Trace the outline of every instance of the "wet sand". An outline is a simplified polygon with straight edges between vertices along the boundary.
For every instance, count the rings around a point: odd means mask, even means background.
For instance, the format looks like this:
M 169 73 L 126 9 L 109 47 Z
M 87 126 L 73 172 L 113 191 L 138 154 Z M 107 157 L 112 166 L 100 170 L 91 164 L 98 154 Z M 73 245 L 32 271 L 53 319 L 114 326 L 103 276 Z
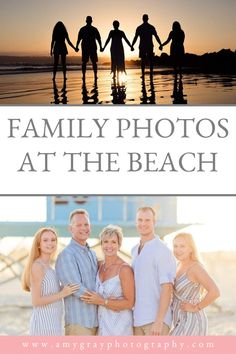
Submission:
M 213 104 L 236 104 L 236 75 L 187 73 L 183 75 L 182 81 L 175 81 L 172 70 L 160 69 L 155 69 L 152 82 L 148 74 L 146 74 L 144 82 L 140 77 L 140 69 L 136 68 L 128 68 L 126 78 L 119 83 L 114 84 L 108 69 L 99 70 L 97 84 L 94 82 L 93 71 L 87 70 L 86 83 L 83 83 L 82 78 L 81 71 L 77 70 L 73 71 L 68 71 L 67 76 L 66 86 L 63 85 L 62 73 L 58 72 L 55 85 L 52 80 L 52 75 L 50 72 L 36 73 L 26 73 L 6 75 L 0 75 L 0 104 L 34 105 L 65 104 L 146 104 L 152 104 L 169 105 L 175 103 L 196 105 Z

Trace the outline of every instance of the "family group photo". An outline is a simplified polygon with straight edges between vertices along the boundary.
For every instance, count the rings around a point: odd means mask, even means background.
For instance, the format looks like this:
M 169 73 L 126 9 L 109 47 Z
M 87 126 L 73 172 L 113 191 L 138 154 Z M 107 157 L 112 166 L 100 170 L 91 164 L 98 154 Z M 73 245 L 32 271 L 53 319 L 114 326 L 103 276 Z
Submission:
M 1 335 L 59 336 L 177 336 L 235 335 L 235 309 L 232 289 L 235 267 L 235 240 L 228 231 L 232 214 L 231 207 L 235 202 L 235 197 L 113 196 L 75 196 L 22 197 L 0 197 L 0 206 L 5 205 L 5 210 L 0 219 L 0 241 L 1 245 L 0 264 L 0 309 L 2 321 L 0 331 Z M 17 212 L 20 204 L 23 212 Z
M 211 0 L 201 1 L 197 4 L 192 0 L 161 2 L 149 0 L 144 2 L 131 0 L 127 1 L 122 0 L 117 4 L 112 4 L 106 0 L 92 1 L 52 1 L 45 4 L 38 3 L 33 4 L 27 0 L 15 3 L 14 10 L 17 15 L 13 16 L 11 4 L 4 3 L 0 16 L 3 27 L 3 37 L 0 49 L 0 104 L 71 104 L 75 105 L 88 104 L 126 104 L 130 105 L 149 104 L 169 105 L 174 104 L 190 104 L 194 105 L 213 104 L 235 104 L 236 82 L 236 53 L 235 43 L 236 29 L 234 16 L 236 5 L 234 1 Z

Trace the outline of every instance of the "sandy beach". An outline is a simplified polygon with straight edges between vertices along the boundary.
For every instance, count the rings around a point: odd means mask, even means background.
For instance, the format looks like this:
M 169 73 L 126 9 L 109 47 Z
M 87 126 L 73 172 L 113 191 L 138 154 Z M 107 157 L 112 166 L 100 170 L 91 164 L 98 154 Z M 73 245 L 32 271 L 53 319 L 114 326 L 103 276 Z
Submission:
M 25 292 L 21 289 L 20 278 L 24 263 L 25 257 L 27 255 L 29 246 L 32 241 L 30 237 L 19 238 L 18 246 L 14 245 L 13 238 L 7 237 L 1 239 L 0 282 L 0 335 L 28 335 L 29 322 L 32 310 L 30 293 Z M 223 251 L 221 252 L 207 252 L 202 254 L 202 256 L 205 266 L 220 288 L 221 294 L 220 298 L 212 305 L 206 309 L 209 322 L 209 326 L 208 335 L 236 335 L 236 308 L 234 292 L 235 283 L 236 261 L 236 251 Z M 127 261 L 130 259 L 129 251 L 132 245 L 138 241 L 135 237 L 126 237 L 123 243 L 120 256 Z M 13 277 L 13 272 L 8 270 L 2 271 L 6 263 L 3 259 L 3 255 L 7 256 L 7 261 L 21 259 L 12 268 L 18 277 Z M 97 238 L 89 240 L 90 246 L 94 249 L 100 259 L 102 255 L 101 250 Z M 61 249 L 69 242 L 69 238 L 62 238 L 59 249 Z M 8 279 L 12 280 L 6 281 Z
M 21 289 L 19 280 L 15 280 L 0 286 L 0 315 L 1 319 L 0 326 L 0 335 L 8 335 L 13 336 L 26 335 L 28 334 L 29 322 L 32 310 L 31 303 L 30 294 L 24 293 Z M 230 309 L 226 306 L 223 308 L 212 305 L 207 309 L 208 323 L 209 328 L 208 331 L 208 335 L 236 335 L 236 313 L 235 309 Z
M 67 72 L 67 77 L 66 86 L 63 85 L 62 73 L 58 72 L 55 85 L 52 80 L 52 72 L 46 72 L 10 74 L 0 75 L 0 104 L 34 105 L 67 104 L 127 104 L 131 105 L 136 104 L 147 104 L 170 105 L 174 103 L 197 105 L 212 104 L 235 104 L 236 90 L 236 75 L 216 74 L 185 73 L 181 82 L 176 82 L 173 75 L 172 69 L 155 69 L 152 83 L 148 74 L 147 74 L 144 82 L 140 77 L 140 68 L 127 68 L 127 74 L 120 83 L 115 85 L 111 78 L 110 71 L 108 68 L 101 68 L 98 72 L 98 77 L 97 84 L 95 84 L 92 70 L 87 70 L 86 83 L 83 84 L 81 70 L 73 70 Z

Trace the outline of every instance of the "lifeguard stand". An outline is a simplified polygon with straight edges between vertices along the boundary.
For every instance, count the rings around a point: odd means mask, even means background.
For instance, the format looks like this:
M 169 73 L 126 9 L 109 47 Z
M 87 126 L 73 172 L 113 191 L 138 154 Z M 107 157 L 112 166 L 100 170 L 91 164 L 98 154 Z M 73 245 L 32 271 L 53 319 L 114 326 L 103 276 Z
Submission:
M 56 196 L 48 196 L 46 199 L 46 208 L 47 212 L 45 221 L 37 222 L 38 221 L 30 222 L 26 220 L 19 222 L 12 221 L 10 222 L 0 222 L 0 237 L 13 236 L 33 236 L 38 227 L 49 226 L 55 227 L 60 235 L 65 237 L 70 236 L 67 229 L 68 225 L 68 218 L 71 211 L 78 208 L 83 208 L 87 210 L 90 216 L 90 220 L 92 225 L 92 237 L 97 237 L 102 227 L 108 224 L 118 224 L 128 232 L 128 236 L 136 236 L 135 219 L 137 209 L 142 206 L 149 206 L 153 207 L 157 215 L 157 224 L 158 234 L 162 236 L 178 228 L 177 215 L 177 198 L 170 196 L 92 196 L 72 195 L 68 196 L 62 195 Z
M 157 217 L 157 232 L 161 237 L 184 226 L 177 223 L 177 198 L 169 196 L 101 196 L 71 195 L 69 196 L 62 195 L 48 196 L 46 199 L 46 220 L 42 222 L 27 222 L 27 220 L 22 222 L 0 222 L 0 245 L 11 244 L 7 252 L 0 251 L 0 274 L 7 273 L 6 281 L 16 277 L 20 277 L 25 259 L 29 248 L 24 247 L 29 240 L 26 238 L 32 237 L 39 228 L 45 226 L 50 226 L 55 228 L 60 236 L 60 241 L 64 237 L 70 237 L 68 230 L 68 218 L 71 211 L 78 208 L 86 209 L 90 216 L 92 227 L 91 238 L 96 239 L 93 246 L 94 250 L 98 245 L 97 239 L 100 232 L 103 227 L 109 224 L 117 224 L 122 227 L 124 236 L 128 238 L 138 236 L 135 225 L 136 212 L 139 207 L 146 206 L 151 206 L 156 211 Z M 130 256 L 124 252 L 125 258 Z M 61 247 L 65 246 L 61 243 Z M 3 277 L 1 282 L 4 282 Z

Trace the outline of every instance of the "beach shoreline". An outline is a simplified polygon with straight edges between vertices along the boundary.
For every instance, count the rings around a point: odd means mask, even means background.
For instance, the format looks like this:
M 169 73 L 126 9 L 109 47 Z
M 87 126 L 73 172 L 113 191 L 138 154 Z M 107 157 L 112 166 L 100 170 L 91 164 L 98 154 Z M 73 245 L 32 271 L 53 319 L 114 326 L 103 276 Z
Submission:
M 94 81 L 94 75 L 92 70 L 88 69 L 86 75 L 86 80 L 82 81 L 82 75 L 81 70 L 76 67 L 75 70 L 68 70 L 67 75 L 67 80 L 63 81 L 62 71 L 57 73 L 56 81 L 52 81 L 52 72 L 49 70 L 42 72 L 32 72 L 13 74 L 0 75 L 0 105 L 40 105 L 63 104 L 79 105 L 84 104 L 100 104 L 104 105 L 121 104 L 133 105 L 146 104 L 168 105 L 177 104 L 204 105 L 215 104 L 213 105 L 232 104 L 236 104 L 236 75 L 222 74 L 187 73 L 183 74 L 183 78 L 175 78 L 171 69 L 163 68 L 155 68 L 153 77 L 150 77 L 148 70 L 144 80 L 140 77 L 140 68 L 127 68 L 126 73 L 120 82 L 112 80 L 109 67 L 98 70 L 98 79 Z

